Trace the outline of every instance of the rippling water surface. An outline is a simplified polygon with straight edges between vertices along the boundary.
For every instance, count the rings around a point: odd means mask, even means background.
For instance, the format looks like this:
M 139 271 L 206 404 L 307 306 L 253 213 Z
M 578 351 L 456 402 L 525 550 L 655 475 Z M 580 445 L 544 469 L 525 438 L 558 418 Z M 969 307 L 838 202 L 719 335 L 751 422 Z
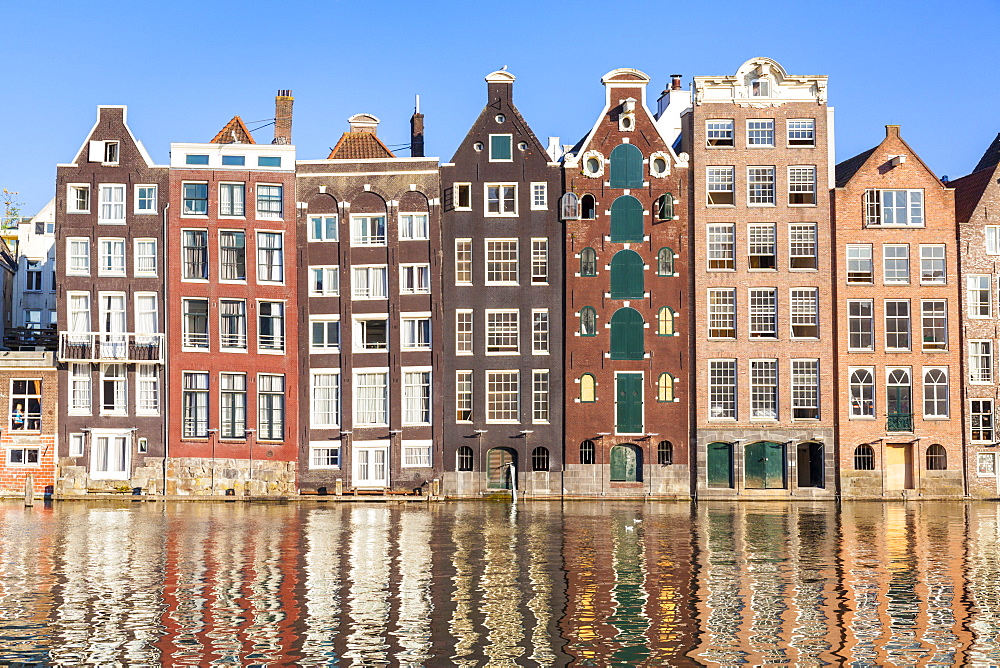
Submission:
M 420 504 L 64 503 L 27 509 L 14 502 L 0 502 L 0 660 L 52 665 L 487 666 L 776 666 L 1000 666 L 1000 505 L 982 503 L 823 503 L 724 503 L 530 502 L 519 505 L 485 502 Z

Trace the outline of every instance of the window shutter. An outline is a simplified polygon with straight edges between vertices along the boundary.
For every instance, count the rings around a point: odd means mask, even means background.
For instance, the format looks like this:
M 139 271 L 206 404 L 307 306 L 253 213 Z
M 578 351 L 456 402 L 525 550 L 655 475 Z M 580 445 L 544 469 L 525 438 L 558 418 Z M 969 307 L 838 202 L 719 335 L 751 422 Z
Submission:
M 617 243 L 638 243 L 643 241 L 643 217 L 642 206 L 638 199 L 629 195 L 624 195 L 614 200 L 611 209 L 611 241 Z
M 500 135 L 495 135 L 490 138 L 491 145 L 490 150 L 490 160 L 511 160 L 512 156 L 512 140 L 510 136 Z
M 634 250 L 622 250 L 615 254 L 611 263 L 611 299 L 642 299 L 644 294 L 643 260 Z
M 638 148 L 631 144 L 620 144 L 612 150 L 610 157 L 610 188 L 642 188 L 642 154 Z
M 104 161 L 105 141 L 89 141 L 89 155 L 88 160 L 91 162 L 97 162 L 101 163 Z
M 643 345 L 643 323 L 642 316 L 634 309 L 626 307 L 617 310 L 611 319 L 611 359 L 620 360 L 639 360 L 643 359 L 644 350 Z

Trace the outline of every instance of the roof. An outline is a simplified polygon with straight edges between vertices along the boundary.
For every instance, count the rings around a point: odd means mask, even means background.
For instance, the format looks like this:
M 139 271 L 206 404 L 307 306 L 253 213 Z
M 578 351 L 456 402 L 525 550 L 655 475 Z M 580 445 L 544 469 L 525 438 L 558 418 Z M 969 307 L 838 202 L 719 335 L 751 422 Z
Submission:
M 845 186 L 868 159 L 873 154 L 877 147 L 876 146 L 836 165 L 835 171 L 836 187 L 841 187 Z
M 394 158 L 395 156 L 373 132 L 365 131 L 357 131 L 353 132 L 345 132 L 332 150 L 327 159 L 362 159 L 385 158 Z
M 256 143 L 239 115 L 232 118 L 217 134 L 209 143 L 224 144 L 236 143 L 245 144 L 254 144 Z
M 973 173 L 995 166 L 1000 162 L 1000 135 L 999 133 L 986 151 L 974 169 Z
M 980 200 L 995 171 L 995 165 L 984 169 L 982 169 L 964 177 L 950 181 L 947 185 L 955 190 L 955 200 L 956 220 L 960 223 L 968 222 Z

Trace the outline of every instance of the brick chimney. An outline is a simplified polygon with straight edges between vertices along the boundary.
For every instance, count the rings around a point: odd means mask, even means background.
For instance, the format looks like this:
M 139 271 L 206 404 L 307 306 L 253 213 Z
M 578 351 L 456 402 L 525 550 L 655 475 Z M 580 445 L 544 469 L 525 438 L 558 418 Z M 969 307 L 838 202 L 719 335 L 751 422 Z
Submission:
M 420 99 L 418 94 L 415 101 L 415 109 L 410 121 L 411 129 L 411 143 L 410 145 L 411 157 L 424 157 L 424 116 L 420 111 Z
M 294 97 L 293 99 L 291 90 L 279 90 L 275 99 L 275 109 L 274 138 L 271 144 L 291 144 L 292 114 Z

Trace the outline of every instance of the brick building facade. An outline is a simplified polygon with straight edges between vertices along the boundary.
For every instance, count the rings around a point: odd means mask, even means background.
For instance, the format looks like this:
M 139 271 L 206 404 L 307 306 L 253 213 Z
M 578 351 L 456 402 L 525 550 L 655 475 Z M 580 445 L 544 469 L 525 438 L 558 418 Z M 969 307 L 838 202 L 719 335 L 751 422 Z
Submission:
M 35 495 L 53 494 L 57 475 L 58 374 L 54 362 L 54 353 L 42 351 L 8 351 L 0 354 L 0 404 L 5 414 L 0 426 L 0 495 L 24 495 L 29 475 Z

